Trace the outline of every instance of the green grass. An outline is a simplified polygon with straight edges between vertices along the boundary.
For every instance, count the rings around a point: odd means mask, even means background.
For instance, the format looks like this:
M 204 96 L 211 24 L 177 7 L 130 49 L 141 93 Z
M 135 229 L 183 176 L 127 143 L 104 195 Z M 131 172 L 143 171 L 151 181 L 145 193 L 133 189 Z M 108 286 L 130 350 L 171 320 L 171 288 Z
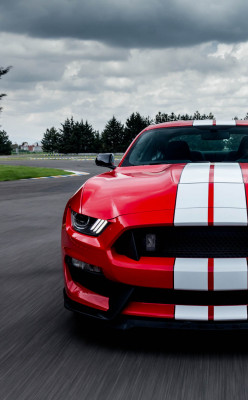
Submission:
M 31 167 L 25 166 L 0 165 L 0 181 L 6 181 L 22 179 L 50 176 L 67 175 L 73 174 L 64 170 L 49 168 Z

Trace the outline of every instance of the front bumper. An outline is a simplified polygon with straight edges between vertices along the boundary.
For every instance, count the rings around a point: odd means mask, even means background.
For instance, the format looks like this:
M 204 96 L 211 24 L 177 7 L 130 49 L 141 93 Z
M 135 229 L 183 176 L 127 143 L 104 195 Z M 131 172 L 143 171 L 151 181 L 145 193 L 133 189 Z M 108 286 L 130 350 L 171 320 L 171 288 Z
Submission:
M 248 330 L 248 321 L 225 321 L 219 322 L 211 321 L 207 322 L 197 321 L 179 321 L 161 318 L 138 317 L 133 316 L 119 315 L 114 318 L 110 318 L 103 312 L 96 310 L 73 301 L 67 296 L 64 289 L 64 304 L 65 308 L 86 318 L 90 321 L 92 320 L 100 322 L 107 327 L 123 330 L 138 328 L 154 328 L 163 329 L 180 330 L 178 329 L 187 330 L 218 331 L 227 330 L 225 331 L 242 330 Z
M 152 226 L 156 224 L 171 225 L 173 216 L 169 210 L 157 213 L 146 213 L 123 216 L 117 219 L 98 237 L 89 237 L 75 232 L 70 225 L 69 214 L 62 230 L 62 250 L 65 284 L 65 307 L 69 309 L 114 326 L 129 328 L 137 326 L 151 326 L 192 329 L 247 329 L 247 307 L 248 301 L 247 278 L 247 259 L 229 259 L 225 268 L 225 262 L 216 261 L 216 274 L 214 275 L 212 262 L 199 260 L 199 270 L 190 268 L 185 264 L 178 263 L 175 269 L 176 259 L 164 257 L 142 257 L 136 261 L 116 252 L 113 245 L 123 232 L 128 229 L 143 226 Z M 99 279 L 75 276 L 68 261 L 71 257 L 99 267 L 103 270 L 103 277 Z M 218 287 L 215 292 L 213 285 L 213 279 Z M 205 286 L 211 284 L 210 290 Z
M 93 276 L 89 273 L 74 274 L 70 262 L 66 258 L 66 279 L 67 285 L 64 290 L 65 308 L 110 325 L 125 329 L 138 326 L 192 329 L 214 329 L 231 329 L 240 328 L 247 329 L 247 312 L 248 294 L 247 290 L 229 291 L 209 291 L 205 292 L 199 291 L 184 291 L 169 289 L 147 288 L 132 286 L 107 280 L 104 276 L 99 277 Z M 82 286 L 83 281 L 86 287 Z

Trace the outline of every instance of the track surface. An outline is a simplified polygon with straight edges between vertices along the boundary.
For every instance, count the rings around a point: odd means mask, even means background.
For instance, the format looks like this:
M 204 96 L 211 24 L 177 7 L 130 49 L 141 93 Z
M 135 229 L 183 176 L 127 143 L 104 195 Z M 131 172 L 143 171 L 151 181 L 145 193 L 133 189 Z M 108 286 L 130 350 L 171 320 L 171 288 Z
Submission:
M 0 182 L 1 229 L 0 234 L 0 287 L 0 366 L 1 370 L 0 391 L 0 398 L 12 400 L 87 399 L 168 399 L 172 400 L 213 399 L 248 399 L 248 332 L 224 333 L 196 333 L 143 330 L 126 332 L 110 331 L 78 322 L 71 313 L 64 309 L 62 295 L 63 281 L 60 254 L 60 229 L 63 210 L 67 200 L 87 178 L 105 170 L 95 167 L 93 162 L 81 161 L 19 161 L 15 164 L 64 168 L 90 172 L 89 176 L 35 181 Z

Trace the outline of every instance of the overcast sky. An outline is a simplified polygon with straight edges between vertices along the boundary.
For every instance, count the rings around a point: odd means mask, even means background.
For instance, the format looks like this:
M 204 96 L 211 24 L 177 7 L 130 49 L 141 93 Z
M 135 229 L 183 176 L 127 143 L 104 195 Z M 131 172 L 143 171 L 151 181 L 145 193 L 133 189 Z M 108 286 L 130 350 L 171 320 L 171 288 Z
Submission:
M 158 112 L 192 113 L 197 110 L 203 113 L 211 112 L 218 118 L 244 117 L 248 111 L 248 2 L 244 0 L 151 0 L 147 2 L 143 0 L 5 0 L 0 2 L 0 46 L 1 50 L 0 67 L 13 66 L 10 72 L 0 80 L 0 93 L 8 94 L 1 102 L 4 111 L 0 114 L 1 129 L 5 129 L 13 142 L 27 141 L 31 143 L 42 138 L 46 128 L 59 127 L 66 118 L 73 116 L 75 120 L 88 120 L 96 130 L 102 131 L 107 121 L 114 115 L 124 123 L 126 119 L 132 112 L 139 111 L 142 115 L 153 117 Z

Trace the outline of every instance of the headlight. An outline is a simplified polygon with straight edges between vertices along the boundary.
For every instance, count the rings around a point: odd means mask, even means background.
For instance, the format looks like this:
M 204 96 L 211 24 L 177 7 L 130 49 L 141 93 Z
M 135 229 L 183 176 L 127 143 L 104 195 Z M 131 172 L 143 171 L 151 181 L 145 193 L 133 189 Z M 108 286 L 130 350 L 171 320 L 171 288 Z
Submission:
M 90 217 L 82 214 L 77 213 L 71 210 L 71 220 L 73 228 L 78 232 L 88 235 L 93 236 L 98 236 L 107 226 L 109 221 Z

